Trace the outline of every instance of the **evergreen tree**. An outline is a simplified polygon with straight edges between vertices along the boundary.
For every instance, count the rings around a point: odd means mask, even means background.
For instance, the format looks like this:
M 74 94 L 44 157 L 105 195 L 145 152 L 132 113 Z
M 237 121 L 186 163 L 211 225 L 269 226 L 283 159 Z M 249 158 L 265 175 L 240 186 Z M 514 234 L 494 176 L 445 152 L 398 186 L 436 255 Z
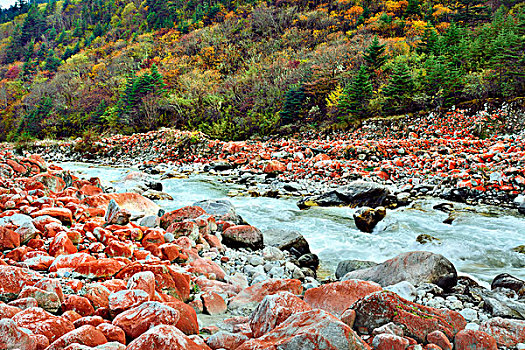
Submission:
M 414 89 L 414 83 L 408 67 L 405 63 L 397 63 L 394 67 L 389 81 L 383 92 L 384 96 L 386 97 L 385 110 L 391 113 L 395 113 L 403 111 L 405 109 L 410 109 L 411 96 Z
M 56 55 L 54 51 L 55 50 L 50 49 L 46 58 L 44 66 L 44 69 L 49 71 L 51 72 L 55 72 L 57 71 L 59 66 L 60 66 L 61 61 Z
M 405 11 L 405 14 L 408 16 L 416 15 L 419 16 L 421 15 L 421 6 L 419 2 L 419 0 L 408 0 L 408 5 Z
M 338 107 L 341 114 L 346 117 L 350 116 L 359 119 L 365 117 L 368 111 L 368 103 L 372 95 L 372 85 L 366 68 L 363 64 L 359 70 L 357 75 L 351 84 L 350 84 L 344 89 L 339 101 Z
M 286 92 L 285 96 L 285 100 L 284 104 L 280 113 L 281 120 L 283 124 L 290 124 L 298 121 L 300 114 L 301 114 L 302 106 L 305 100 L 305 95 L 303 85 L 299 86 L 293 86 Z
M 385 45 L 379 45 L 379 41 L 377 36 L 374 36 L 370 46 L 365 50 L 364 59 L 368 66 L 370 70 L 377 70 L 383 65 L 386 60 L 386 58 L 384 54 L 385 50 Z
M 46 29 L 46 22 L 35 3 L 29 9 L 27 16 L 24 21 L 22 25 L 21 34 L 21 44 L 24 45 L 33 39 L 39 39 L 42 34 Z
M 506 97 L 514 94 L 523 89 L 523 82 L 525 79 L 525 61 L 524 57 L 525 43 L 525 37 L 521 36 L 510 30 L 503 30 L 498 35 L 491 45 L 491 57 L 489 63 L 496 73 L 501 92 Z

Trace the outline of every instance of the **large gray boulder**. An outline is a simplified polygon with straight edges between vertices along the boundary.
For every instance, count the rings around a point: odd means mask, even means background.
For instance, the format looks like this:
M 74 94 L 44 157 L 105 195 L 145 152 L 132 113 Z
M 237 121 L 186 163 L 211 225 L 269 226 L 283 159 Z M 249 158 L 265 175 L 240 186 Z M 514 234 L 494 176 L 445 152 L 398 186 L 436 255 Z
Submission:
M 233 205 L 230 201 L 221 199 L 211 199 L 207 200 L 202 200 L 194 203 L 193 206 L 197 206 L 201 208 L 208 214 L 213 216 L 217 219 L 220 220 L 233 222 L 237 225 L 245 224 L 246 222 L 237 214 Z
M 339 262 L 335 273 L 336 278 L 339 279 L 343 277 L 348 273 L 357 270 L 364 269 L 375 266 L 378 264 L 376 263 L 371 261 L 359 260 L 345 260 Z
M 415 251 L 401 254 L 393 258 L 375 266 L 365 269 L 357 270 L 347 273 L 341 280 L 358 279 L 372 281 L 379 283 L 383 287 L 396 284 L 403 281 L 406 281 L 416 286 L 425 283 L 433 283 L 446 290 L 448 290 L 457 284 L 457 272 L 453 264 L 442 255 L 423 251 Z
M 306 197 L 300 200 L 297 205 L 301 209 L 305 209 L 314 206 L 347 206 L 356 207 L 367 206 L 373 208 L 380 206 L 386 203 L 386 199 L 391 194 L 387 187 L 373 182 L 359 181 L 355 181 L 343 186 L 339 187 L 334 190 L 318 195 Z
M 272 246 L 284 251 L 288 251 L 297 256 L 301 256 L 305 254 L 311 253 L 309 245 L 303 235 L 298 232 L 294 231 L 289 231 L 278 229 L 270 229 L 263 232 L 265 245 Z

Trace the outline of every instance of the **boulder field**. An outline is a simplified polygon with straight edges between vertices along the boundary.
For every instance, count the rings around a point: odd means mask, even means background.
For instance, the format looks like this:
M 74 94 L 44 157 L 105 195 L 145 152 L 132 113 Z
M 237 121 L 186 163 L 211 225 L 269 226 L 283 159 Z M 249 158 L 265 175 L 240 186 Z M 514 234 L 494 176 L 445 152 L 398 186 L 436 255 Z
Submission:
M 497 277 L 491 292 L 458 275 L 454 267 L 444 256 L 426 252 L 413 252 L 398 256 L 383 263 L 347 271 L 340 281 L 316 281 L 315 271 L 319 262 L 300 233 L 263 232 L 243 221 L 228 201 L 203 201 L 167 213 L 152 201 L 136 193 L 106 193 L 96 178 L 82 179 L 57 166 L 49 165 L 39 156 L 18 157 L 8 151 L 0 151 L 0 349 L 43 350 L 66 350 L 109 349 L 121 350 L 172 349 L 364 349 L 411 349 L 489 349 L 522 347 L 525 340 L 525 321 L 519 315 L 519 301 L 507 302 L 513 291 L 517 295 L 525 283 L 508 275 Z M 494 317 L 479 308 L 490 303 L 503 317 Z M 502 307 L 514 308 L 510 319 Z

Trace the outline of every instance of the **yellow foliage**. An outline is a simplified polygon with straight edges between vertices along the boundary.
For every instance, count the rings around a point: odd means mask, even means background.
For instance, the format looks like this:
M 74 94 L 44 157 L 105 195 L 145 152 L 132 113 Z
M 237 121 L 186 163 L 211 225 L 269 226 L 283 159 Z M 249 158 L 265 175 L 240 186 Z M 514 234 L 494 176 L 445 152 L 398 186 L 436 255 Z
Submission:
M 390 1 L 386 1 L 385 6 L 386 11 L 389 12 L 393 13 L 399 16 L 403 14 L 408 5 L 408 1 L 404 0 L 398 1 L 394 1 L 388 0 Z
M 442 5 L 443 4 L 436 4 L 433 8 L 434 11 L 433 16 L 436 18 L 453 13 L 454 11 L 447 7 Z
M 441 33 L 445 32 L 450 26 L 450 23 L 448 22 L 441 22 L 435 26 L 436 30 Z
M 106 70 L 106 64 L 102 62 L 102 63 L 97 64 L 92 67 L 92 75 L 96 77 L 97 76 L 102 72 Z
M 415 20 L 410 22 L 409 28 L 406 32 L 407 36 L 422 36 L 427 28 L 427 22 L 420 20 Z
M 340 98 L 343 92 L 343 87 L 339 85 L 331 92 L 330 92 L 326 100 L 327 107 L 331 108 L 332 107 L 337 107 L 339 103 Z

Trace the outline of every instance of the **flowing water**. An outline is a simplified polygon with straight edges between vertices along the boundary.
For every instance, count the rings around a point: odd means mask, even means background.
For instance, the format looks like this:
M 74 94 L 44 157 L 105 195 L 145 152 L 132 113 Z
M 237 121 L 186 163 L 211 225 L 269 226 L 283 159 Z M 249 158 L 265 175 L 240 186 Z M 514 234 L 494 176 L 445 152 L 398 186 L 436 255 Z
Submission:
M 167 210 L 173 210 L 204 199 L 228 199 L 233 203 L 237 211 L 246 221 L 262 230 L 273 228 L 298 231 L 303 234 L 309 243 L 312 251 L 320 257 L 323 267 L 333 272 L 339 261 L 347 259 L 371 260 L 379 263 L 405 251 L 424 250 L 442 254 L 450 260 L 460 272 L 469 274 L 483 281 L 490 282 L 497 274 L 506 272 L 521 278 L 525 279 L 525 255 L 511 251 L 514 247 L 525 244 L 525 217 L 519 215 L 514 211 L 485 206 L 470 207 L 454 203 L 455 207 L 460 209 L 458 217 L 451 225 L 441 223 L 449 215 L 431 208 L 442 201 L 435 199 L 424 199 L 413 203 L 410 207 L 393 210 L 389 210 L 387 216 L 371 234 L 360 232 L 353 223 L 352 216 L 355 209 L 347 208 L 313 208 L 301 211 L 296 206 L 297 198 L 227 197 L 229 190 L 241 188 L 236 185 L 221 182 L 215 177 L 208 175 L 196 175 L 186 179 L 175 179 L 163 180 L 164 190 L 175 198 L 171 201 L 158 201 L 159 205 Z M 131 169 L 96 166 L 80 163 L 62 163 L 62 167 L 88 177 L 95 176 L 100 178 L 105 184 L 109 184 L 121 192 L 132 185 L 120 182 Z M 416 242 L 416 237 L 424 233 L 439 239 L 438 243 L 422 245 Z

